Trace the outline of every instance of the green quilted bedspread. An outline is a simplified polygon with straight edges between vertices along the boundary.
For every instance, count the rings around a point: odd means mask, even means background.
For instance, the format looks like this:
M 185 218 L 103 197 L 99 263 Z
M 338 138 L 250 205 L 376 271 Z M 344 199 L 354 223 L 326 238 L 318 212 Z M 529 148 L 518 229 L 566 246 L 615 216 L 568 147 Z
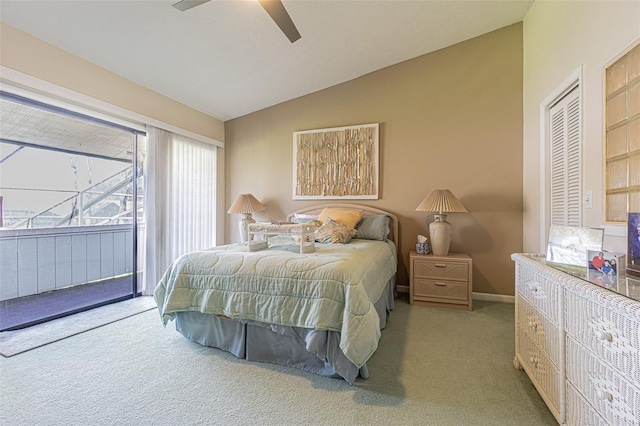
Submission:
M 397 260 L 395 245 L 390 242 L 355 239 L 347 244 L 316 244 L 316 252 L 307 254 L 300 254 L 290 246 L 279 246 L 248 253 L 246 245 L 234 244 L 186 254 L 178 258 L 168 269 L 154 291 L 154 295 L 164 325 L 180 311 L 198 311 L 204 313 L 221 315 L 240 320 L 252 320 L 282 325 L 340 332 L 340 346 L 346 357 L 358 367 L 363 366 L 376 349 L 380 335 L 380 321 L 373 304 L 382 294 L 388 281 L 396 274 Z

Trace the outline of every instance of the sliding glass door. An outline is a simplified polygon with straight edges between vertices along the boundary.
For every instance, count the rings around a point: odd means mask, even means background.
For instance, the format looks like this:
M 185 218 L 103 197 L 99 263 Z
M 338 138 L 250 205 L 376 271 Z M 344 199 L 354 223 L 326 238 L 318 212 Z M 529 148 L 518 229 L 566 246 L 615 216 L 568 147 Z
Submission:
M 19 328 L 136 296 L 143 258 L 138 248 L 144 247 L 138 234 L 144 232 L 143 177 L 146 138 L 137 130 L 99 118 L 4 92 L 0 92 L 0 282 L 0 330 Z

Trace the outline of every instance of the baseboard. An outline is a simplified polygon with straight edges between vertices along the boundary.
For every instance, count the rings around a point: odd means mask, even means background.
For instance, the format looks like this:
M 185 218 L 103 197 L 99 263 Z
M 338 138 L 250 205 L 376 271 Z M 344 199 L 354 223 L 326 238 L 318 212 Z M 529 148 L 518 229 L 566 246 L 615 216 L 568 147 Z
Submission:
M 475 300 L 480 300 L 498 302 L 515 304 L 515 298 L 514 296 L 484 293 L 473 292 L 471 297 Z
M 486 293 L 472 292 L 472 299 L 477 300 L 491 301 L 495 302 L 515 304 L 515 298 L 514 296 Z M 397 293 L 402 294 L 408 294 L 410 289 L 410 285 L 396 285 L 396 289 Z
M 396 285 L 396 291 L 399 293 L 409 293 L 409 290 L 410 286 L 408 285 Z

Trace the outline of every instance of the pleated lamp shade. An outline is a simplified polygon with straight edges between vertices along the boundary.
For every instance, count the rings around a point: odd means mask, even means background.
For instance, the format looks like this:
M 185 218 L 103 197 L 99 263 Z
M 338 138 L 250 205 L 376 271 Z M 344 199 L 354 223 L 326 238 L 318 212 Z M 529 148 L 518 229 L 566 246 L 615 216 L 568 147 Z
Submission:
M 252 213 L 261 211 L 265 210 L 264 205 L 259 201 L 251 194 L 241 194 L 237 196 L 237 197 L 227 212 L 227 213 L 232 214 L 237 214 Z
M 415 210 L 418 211 L 443 213 L 462 212 L 468 212 L 468 211 L 449 189 L 434 189 L 420 204 Z

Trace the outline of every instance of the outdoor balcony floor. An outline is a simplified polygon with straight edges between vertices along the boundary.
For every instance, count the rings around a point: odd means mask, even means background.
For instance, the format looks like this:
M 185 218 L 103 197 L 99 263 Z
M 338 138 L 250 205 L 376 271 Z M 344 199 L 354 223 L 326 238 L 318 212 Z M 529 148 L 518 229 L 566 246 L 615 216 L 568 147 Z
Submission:
M 45 293 L 6 300 L 0 302 L 0 331 L 12 330 L 26 327 L 76 313 L 91 308 L 100 306 L 132 297 L 132 276 L 128 275 L 94 283 L 70 287 Z

